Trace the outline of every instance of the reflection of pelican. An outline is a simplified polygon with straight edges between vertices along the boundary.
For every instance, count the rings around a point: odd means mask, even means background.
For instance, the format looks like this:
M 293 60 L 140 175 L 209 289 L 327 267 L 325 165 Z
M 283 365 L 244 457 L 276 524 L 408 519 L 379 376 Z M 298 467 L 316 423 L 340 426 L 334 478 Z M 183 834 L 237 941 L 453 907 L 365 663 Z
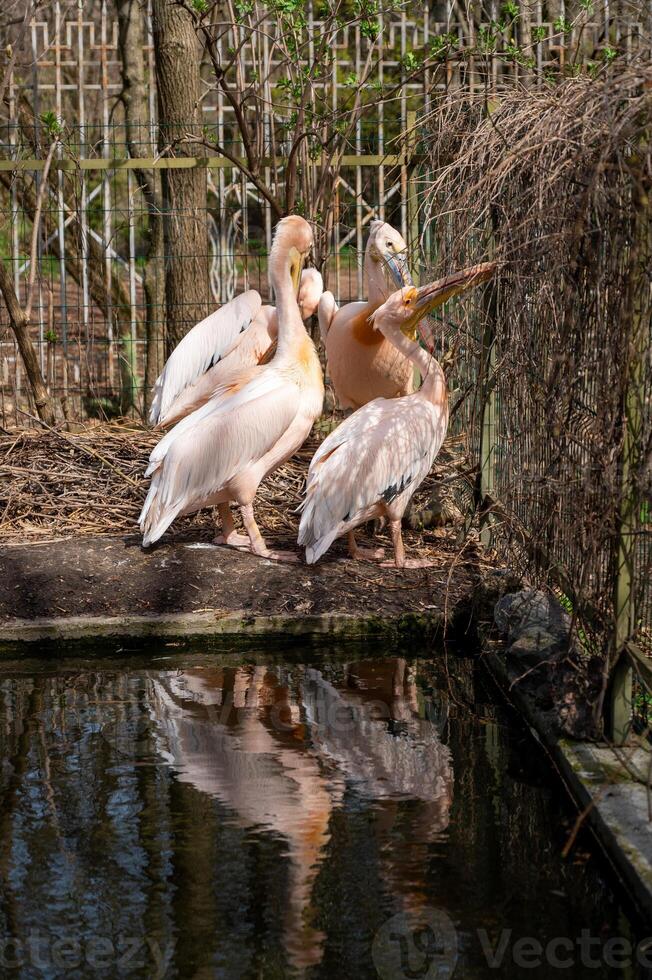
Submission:
M 287 912 L 285 944 L 294 967 L 302 968 L 320 960 L 323 935 L 310 925 L 311 893 L 324 845 L 328 839 L 328 825 L 333 805 L 339 802 L 340 791 L 322 775 L 317 758 L 308 751 L 300 739 L 301 727 L 295 723 L 299 711 L 275 676 L 262 666 L 252 670 L 192 671 L 151 682 L 152 714 L 158 724 L 162 754 L 178 772 L 178 779 L 219 800 L 232 810 L 238 823 L 281 835 L 286 840 L 289 866 L 289 900 Z
M 382 872 L 397 893 L 415 901 L 415 874 L 405 872 L 424 846 L 447 826 L 452 793 L 452 775 L 449 750 L 441 744 L 435 727 L 419 717 L 416 685 L 403 660 L 382 660 L 348 666 L 346 684 L 329 682 L 314 668 L 293 668 L 296 682 L 293 695 L 279 678 L 280 670 L 263 667 L 206 669 L 151 677 L 149 695 L 160 752 L 177 773 L 178 779 L 223 802 L 240 826 L 278 834 L 287 842 L 289 893 L 285 924 L 285 945 L 292 964 L 300 970 L 321 960 L 323 935 L 311 925 L 313 888 L 329 837 L 329 822 L 333 811 L 342 804 L 344 784 L 349 782 L 357 796 L 373 801 L 378 813 L 374 832 L 380 836 Z M 400 799 L 418 801 L 408 817 L 415 829 L 414 838 L 404 842 L 399 851 L 385 844 L 399 813 Z
M 437 831 L 447 827 L 452 793 L 452 775 L 449 749 L 440 742 L 435 726 L 419 717 L 414 682 L 404 682 L 405 661 L 398 661 L 372 663 L 377 686 L 370 688 L 368 684 L 360 690 L 339 689 L 325 679 L 318 670 L 306 668 L 302 693 L 313 745 L 321 754 L 331 758 L 342 771 L 353 780 L 357 793 L 372 799 L 414 799 L 438 804 L 440 812 L 436 819 Z M 395 682 L 391 694 L 383 684 L 389 677 Z M 389 676 L 387 667 L 393 670 Z

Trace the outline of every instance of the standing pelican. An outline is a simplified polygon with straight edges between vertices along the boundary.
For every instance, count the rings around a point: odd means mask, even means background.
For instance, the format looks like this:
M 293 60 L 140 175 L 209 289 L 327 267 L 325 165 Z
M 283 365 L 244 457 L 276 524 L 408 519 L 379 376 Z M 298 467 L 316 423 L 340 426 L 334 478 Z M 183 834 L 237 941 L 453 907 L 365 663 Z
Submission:
M 324 440 L 310 463 L 298 540 L 306 549 L 306 562 L 313 563 L 325 553 L 336 538 L 347 533 L 352 557 L 360 556 L 353 533 L 355 528 L 372 519 L 384 516 L 389 522 L 397 567 L 418 567 L 429 562 L 406 560 L 401 532 L 401 520 L 410 499 L 428 473 L 445 437 L 448 420 L 448 400 L 445 376 L 438 362 L 417 344 L 418 322 L 433 309 L 474 284 L 487 280 L 493 273 L 494 263 L 485 263 L 446 277 L 419 289 L 412 287 L 395 292 L 373 315 L 375 325 L 395 348 L 420 371 L 423 382 L 418 392 L 395 399 L 376 398 L 354 413 Z
M 403 238 L 393 227 L 381 221 L 374 221 L 371 225 L 365 253 L 364 267 L 367 280 L 368 298 L 366 302 L 353 302 L 339 309 L 331 292 L 324 292 L 320 300 L 318 312 L 320 330 L 328 361 L 328 373 L 336 394 L 340 407 L 357 409 L 375 397 L 390 398 L 407 394 L 414 390 L 414 368 L 412 362 L 392 345 L 374 325 L 372 315 L 396 288 L 412 285 L 406 257 L 408 249 Z
M 253 503 L 260 482 L 300 448 L 322 408 L 324 388 L 318 355 L 304 327 L 296 297 L 303 262 L 312 245 L 312 231 L 302 217 L 292 216 L 282 219 L 277 226 L 269 260 L 269 273 L 277 301 L 278 335 L 276 352 L 269 363 L 235 370 L 206 403 L 178 423 L 154 448 L 146 474 L 153 477 L 140 517 L 144 547 L 158 540 L 178 515 L 193 513 L 204 507 L 218 506 L 223 533 L 215 542 L 247 548 L 260 557 L 297 557 L 269 551 L 254 518 Z M 238 502 L 247 536 L 235 533 L 228 501 Z
M 250 289 L 222 306 L 190 330 L 173 351 L 155 385 L 150 413 L 150 424 L 160 428 L 169 428 L 207 402 L 233 372 L 259 364 L 271 356 L 278 332 L 278 314 L 273 306 L 263 305 L 259 292 Z M 323 279 L 316 269 L 303 269 L 298 301 L 303 321 L 308 320 L 316 311 L 323 289 Z

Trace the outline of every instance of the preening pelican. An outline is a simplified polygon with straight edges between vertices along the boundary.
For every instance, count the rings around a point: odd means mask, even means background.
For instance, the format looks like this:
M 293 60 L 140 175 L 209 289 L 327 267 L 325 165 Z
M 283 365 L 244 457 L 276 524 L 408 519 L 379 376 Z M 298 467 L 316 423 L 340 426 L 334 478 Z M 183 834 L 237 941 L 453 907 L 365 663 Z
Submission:
M 259 292 L 250 289 L 222 306 L 190 330 L 173 351 L 155 385 L 150 413 L 150 424 L 160 428 L 169 428 L 207 402 L 219 386 L 229 379 L 232 373 L 263 362 L 271 356 L 278 332 L 278 314 L 273 306 L 263 304 Z M 302 319 L 307 320 L 316 312 L 323 289 L 322 275 L 315 269 L 303 269 L 298 298 Z
M 375 397 L 390 398 L 407 394 L 413 391 L 414 368 L 412 362 L 394 347 L 374 325 L 371 316 L 396 288 L 413 285 L 407 263 L 407 246 L 401 235 L 388 224 L 375 220 L 371 225 L 365 253 L 364 266 L 367 281 L 368 297 L 367 302 L 353 302 L 339 309 L 331 292 L 323 292 L 318 311 L 320 330 L 327 356 L 328 373 L 340 407 L 357 409 Z
M 350 552 L 354 558 L 360 554 L 353 533 L 355 528 L 371 519 L 385 517 L 390 524 L 396 567 L 415 567 L 429 563 L 405 559 L 401 530 L 401 521 L 409 500 L 428 473 L 445 437 L 448 420 L 448 400 L 445 376 L 439 363 L 417 344 L 417 327 L 421 319 L 437 306 L 471 286 L 491 278 L 495 263 L 485 263 L 464 270 L 417 289 L 413 286 L 396 292 L 373 314 L 374 325 L 403 356 L 419 369 L 423 382 L 419 391 L 400 398 L 373 400 L 354 413 L 324 440 L 310 463 L 298 541 L 306 550 L 306 561 L 311 564 L 324 554 L 337 537 L 348 534 Z
M 208 401 L 177 424 L 154 448 L 146 474 L 153 478 L 140 518 L 144 547 L 158 540 L 177 516 L 217 504 L 224 533 L 215 542 L 249 549 L 262 557 L 297 557 L 269 551 L 254 519 L 253 502 L 260 482 L 301 447 L 322 407 L 324 393 L 322 371 L 314 345 L 305 330 L 296 298 L 302 264 L 312 245 L 312 231 L 302 217 L 290 216 L 278 222 L 269 261 L 269 273 L 277 301 L 278 333 L 276 351 L 269 363 L 233 371 Z M 235 533 L 228 501 L 239 503 L 247 536 Z

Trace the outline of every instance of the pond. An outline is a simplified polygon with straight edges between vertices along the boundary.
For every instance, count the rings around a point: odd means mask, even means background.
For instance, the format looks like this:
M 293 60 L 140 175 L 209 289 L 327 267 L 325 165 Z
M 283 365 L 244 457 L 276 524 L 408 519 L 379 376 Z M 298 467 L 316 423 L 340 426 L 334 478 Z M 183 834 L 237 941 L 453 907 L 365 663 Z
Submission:
M 645 924 L 635 921 L 587 834 L 580 833 L 568 859 L 560 855 L 575 819 L 562 787 L 534 740 L 507 711 L 477 660 L 440 653 L 381 655 L 369 648 L 213 653 L 161 645 L 152 651 L 94 657 L 5 660 L 0 671 L 1 806 L 0 815 L 0 975 L 27 977 L 361 978 L 448 977 L 464 980 L 504 977 L 646 977 Z

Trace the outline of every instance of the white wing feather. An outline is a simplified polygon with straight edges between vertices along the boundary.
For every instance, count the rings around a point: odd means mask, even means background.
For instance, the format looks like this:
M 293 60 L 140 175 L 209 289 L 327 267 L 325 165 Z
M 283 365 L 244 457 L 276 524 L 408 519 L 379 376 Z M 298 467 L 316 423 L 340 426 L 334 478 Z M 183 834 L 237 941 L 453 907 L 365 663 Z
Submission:
M 232 346 L 239 334 L 246 330 L 261 308 L 262 302 L 260 295 L 254 290 L 249 290 L 235 298 L 194 326 L 180 342 L 171 354 L 154 386 L 152 403 L 150 411 L 150 423 L 157 424 L 164 421 L 167 412 L 172 404 L 185 388 L 198 380 L 211 366 L 219 361 Z
M 231 413 L 239 408 L 268 394 L 281 391 L 287 383 L 277 370 L 266 370 L 253 368 L 251 379 L 235 392 L 229 383 L 217 388 L 213 397 L 198 409 L 177 423 L 157 444 L 150 455 L 145 476 L 150 476 L 160 466 L 171 446 L 178 439 L 184 436 L 200 422 L 208 417 Z
M 316 561 L 337 537 L 368 519 L 370 510 L 379 503 L 389 503 L 404 492 L 410 497 L 428 473 L 445 437 L 447 418 L 427 402 L 406 397 L 401 399 L 376 399 L 357 411 L 340 425 L 321 445 L 310 464 L 298 542 L 306 547 L 306 560 L 310 563 Z
M 201 507 L 239 473 L 266 455 L 289 428 L 299 408 L 300 391 L 277 371 L 266 369 L 235 394 L 229 396 L 225 391 L 183 420 L 169 432 L 153 451 L 148 472 L 153 472 L 152 481 L 139 521 L 144 536 L 143 545 L 147 546 L 159 538 L 179 514 L 192 512 Z

